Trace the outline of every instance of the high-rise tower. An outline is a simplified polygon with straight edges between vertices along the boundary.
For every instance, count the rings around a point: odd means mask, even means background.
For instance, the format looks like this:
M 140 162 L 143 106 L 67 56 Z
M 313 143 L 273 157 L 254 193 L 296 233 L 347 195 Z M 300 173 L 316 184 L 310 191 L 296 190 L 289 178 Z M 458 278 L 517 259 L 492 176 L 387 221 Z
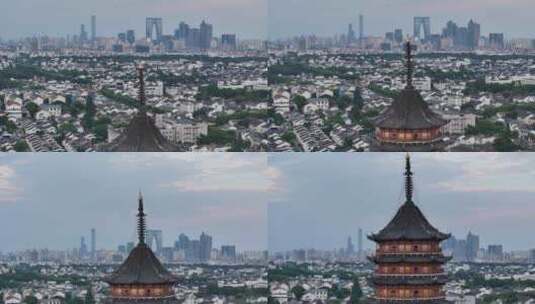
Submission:
M 177 278 L 164 268 L 145 241 L 146 227 L 143 198 L 140 192 L 138 203 L 137 225 L 138 231 L 138 244 L 130 253 L 128 257 L 125 261 L 106 281 L 110 284 L 111 294 L 107 301 L 108 304 L 129 304 L 133 303 L 146 304 L 158 303 L 163 304 L 173 304 L 178 303 L 174 294 L 173 286 L 177 282 Z
M 96 262 L 96 232 L 95 228 L 92 228 L 91 231 L 91 258 L 92 262 Z
M 161 41 L 163 34 L 163 23 L 162 18 L 152 17 L 147 17 L 146 20 L 146 38 L 149 39 L 154 42 L 161 42 Z M 154 31 L 156 35 L 155 37 L 154 35 Z
M 407 42 L 405 46 L 406 50 L 406 86 L 394 99 L 391 105 L 376 118 L 374 120 L 374 124 L 376 128 L 374 141 L 372 144 L 372 150 L 377 151 L 440 151 L 444 149 L 444 143 L 441 128 L 448 122 L 440 116 L 432 111 L 412 83 L 413 63 L 412 65 L 411 43 Z
M 91 17 L 91 42 L 93 42 L 93 44 L 96 40 L 96 17 L 97 16 L 93 15 Z
M 450 258 L 443 255 L 440 243 L 451 236 L 441 232 L 431 225 L 413 201 L 413 183 L 410 159 L 407 154 L 405 176 L 405 202 L 399 209 L 391 221 L 382 230 L 375 234 L 371 234 L 368 238 L 377 243 L 376 254 L 368 258 L 377 266 L 372 280 L 375 287 L 374 299 L 379 303 L 446 303 L 443 287 L 449 278 L 442 267 Z

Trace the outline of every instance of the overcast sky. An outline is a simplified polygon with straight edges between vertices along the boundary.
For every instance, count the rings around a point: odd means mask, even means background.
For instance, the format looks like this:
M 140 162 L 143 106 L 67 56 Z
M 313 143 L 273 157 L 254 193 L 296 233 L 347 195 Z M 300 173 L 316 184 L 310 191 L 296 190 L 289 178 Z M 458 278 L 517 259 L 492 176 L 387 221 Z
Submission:
M 480 23 L 482 32 L 485 36 L 490 32 L 505 32 L 507 37 L 535 38 L 532 27 L 533 21 L 533 13 L 535 9 L 535 1 L 531 0 L 372 0 L 268 0 L 268 32 L 271 39 L 304 34 L 315 34 L 323 36 L 346 33 L 348 22 L 357 25 L 357 17 L 361 12 L 365 17 L 365 35 L 378 35 L 383 36 L 385 32 L 391 31 L 395 28 L 402 28 L 405 34 L 412 33 L 412 21 L 414 16 L 430 16 L 433 33 L 439 33 L 448 20 L 455 20 L 458 24 L 466 25 L 471 18 Z M 357 32 L 359 27 L 354 27 Z
M 151 16 L 162 17 L 164 22 L 164 32 L 171 35 L 180 21 L 185 21 L 196 27 L 203 19 L 214 25 L 214 34 L 219 35 L 223 33 L 236 33 L 239 38 L 265 38 L 266 32 L 267 0 L 1 0 L 0 15 L 0 38 L 16 38 L 38 34 L 46 34 L 52 36 L 62 36 L 79 33 L 81 23 L 85 23 L 89 33 L 90 16 L 94 13 L 97 17 L 97 36 L 114 36 L 128 29 L 135 29 L 137 37 L 145 36 L 145 17 Z
M 269 165 L 279 170 L 285 191 L 277 193 L 268 207 L 268 242 L 270 250 L 277 251 L 304 248 L 331 249 L 344 247 L 348 236 L 352 236 L 356 245 L 357 230 L 360 226 L 366 234 L 382 229 L 393 216 L 403 201 L 403 185 L 404 153 L 341 154 L 276 154 L 270 155 Z M 415 178 L 416 202 L 433 225 L 444 232 L 449 232 L 463 239 L 470 230 L 480 235 L 482 247 L 491 244 L 503 244 L 507 250 L 535 248 L 535 220 L 535 153 L 503 153 L 499 154 L 485 153 L 430 153 L 426 154 L 413 154 L 412 161 Z M 366 242 L 364 247 L 371 247 L 372 243 Z
M 65 249 L 79 246 L 80 236 L 84 235 L 89 245 L 90 228 L 95 227 L 97 232 L 97 247 L 111 249 L 134 239 L 138 191 L 142 189 L 144 196 L 149 228 L 163 229 L 164 245 L 171 246 L 181 232 L 197 238 L 203 230 L 214 237 L 214 247 L 226 244 L 236 244 L 238 250 L 265 250 L 267 246 L 267 217 L 266 207 L 267 197 L 276 187 L 278 175 L 268 167 L 265 154 L 149 154 L 139 153 L 105 154 L 22 154 L 0 155 L 0 251 L 38 248 Z

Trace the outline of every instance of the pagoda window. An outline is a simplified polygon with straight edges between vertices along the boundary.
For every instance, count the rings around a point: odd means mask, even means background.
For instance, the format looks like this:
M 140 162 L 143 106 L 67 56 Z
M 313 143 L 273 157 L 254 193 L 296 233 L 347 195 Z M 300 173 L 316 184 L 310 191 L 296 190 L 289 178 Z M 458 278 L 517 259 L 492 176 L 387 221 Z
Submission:
M 418 267 L 414 267 L 413 269 L 414 273 L 418 273 L 419 272 L 419 268 Z
M 418 245 L 414 245 L 413 248 L 414 251 L 418 251 L 419 248 Z

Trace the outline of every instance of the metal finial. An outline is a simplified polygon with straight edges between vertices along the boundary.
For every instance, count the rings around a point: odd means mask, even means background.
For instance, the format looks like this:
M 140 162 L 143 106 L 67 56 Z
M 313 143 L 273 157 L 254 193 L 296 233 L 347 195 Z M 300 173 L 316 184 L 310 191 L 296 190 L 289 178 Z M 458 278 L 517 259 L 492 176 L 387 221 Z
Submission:
M 405 174 L 405 187 L 406 201 L 408 202 L 412 202 L 413 190 L 413 182 L 412 180 L 413 172 L 411 171 L 410 156 L 407 152 L 406 159 L 406 166 L 404 176 Z
M 407 80 L 407 86 L 408 88 L 412 88 L 413 67 L 412 62 L 412 47 L 410 41 L 411 40 L 408 40 L 405 45 L 406 57 L 406 62 L 407 76 L 406 74 Z
M 141 64 L 137 66 L 138 76 L 139 87 L 138 90 L 138 100 L 140 105 L 140 109 L 143 110 L 144 109 L 145 101 L 145 92 L 144 73 L 144 66 Z
M 140 245 L 145 243 L 145 233 L 146 227 L 145 218 L 146 214 L 144 213 L 143 202 L 143 197 L 141 192 L 140 190 L 138 201 L 138 215 L 137 213 L 138 221 L 138 237 Z

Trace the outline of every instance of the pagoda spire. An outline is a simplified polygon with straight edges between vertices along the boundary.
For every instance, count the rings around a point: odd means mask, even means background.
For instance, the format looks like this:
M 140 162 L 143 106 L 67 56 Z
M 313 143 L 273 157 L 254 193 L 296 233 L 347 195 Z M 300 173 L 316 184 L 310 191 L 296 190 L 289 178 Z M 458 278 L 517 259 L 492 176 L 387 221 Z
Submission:
M 143 64 L 139 64 L 136 68 L 138 72 L 138 80 L 139 84 L 138 93 L 138 98 L 140 110 L 144 111 L 145 107 L 145 92 L 144 73 L 144 68 Z
M 407 152 L 406 158 L 406 162 L 405 171 L 404 176 L 405 174 L 405 190 L 406 202 L 412 202 L 413 192 L 413 179 L 412 181 L 413 172 L 411 171 L 410 156 Z
M 405 46 L 406 68 L 406 79 L 407 83 L 406 88 L 413 88 L 412 82 L 413 74 L 412 52 L 412 46 L 409 39 L 406 43 Z
M 146 227 L 145 218 L 146 214 L 144 213 L 143 202 L 143 197 L 141 191 L 139 192 L 138 205 L 138 215 L 137 213 L 138 221 L 137 225 L 138 231 L 138 236 L 139 244 L 145 244 L 145 233 Z

